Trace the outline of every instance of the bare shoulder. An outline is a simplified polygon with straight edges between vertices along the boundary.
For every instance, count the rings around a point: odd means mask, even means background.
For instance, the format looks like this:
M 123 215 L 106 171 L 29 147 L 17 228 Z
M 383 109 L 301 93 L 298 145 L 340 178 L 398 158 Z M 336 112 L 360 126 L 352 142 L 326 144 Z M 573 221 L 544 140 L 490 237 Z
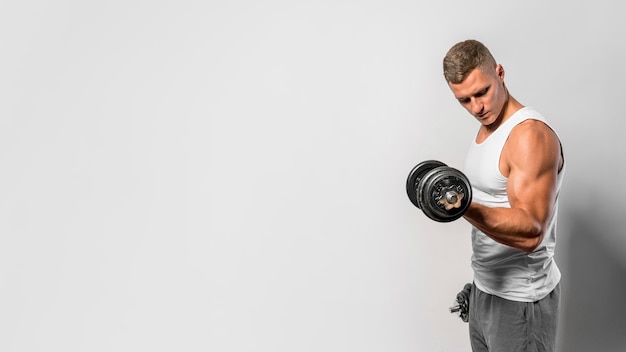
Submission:
M 512 142 L 517 142 L 532 148 L 535 144 L 529 142 L 541 143 L 535 147 L 546 146 L 542 143 L 554 144 L 553 143 L 559 144 L 558 138 L 555 132 L 546 124 L 539 120 L 529 119 L 520 123 L 512 129 L 508 140 Z
M 528 119 L 520 123 L 513 128 L 505 145 L 503 151 L 504 163 L 500 163 L 503 174 L 510 172 L 511 168 L 518 167 L 523 167 L 528 168 L 533 166 L 541 169 L 557 167 L 559 170 L 562 164 L 561 155 L 561 146 L 557 135 L 548 125 L 541 121 L 532 119 Z

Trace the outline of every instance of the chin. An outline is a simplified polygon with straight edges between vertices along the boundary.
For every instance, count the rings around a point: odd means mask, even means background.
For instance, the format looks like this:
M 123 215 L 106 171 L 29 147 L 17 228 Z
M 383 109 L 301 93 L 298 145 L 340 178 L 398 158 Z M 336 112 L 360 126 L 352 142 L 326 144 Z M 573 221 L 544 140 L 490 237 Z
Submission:
M 492 120 L 488 120 L 488 119 L 486 120 L 482 120 L 481 123 L 483 126 L 488 127 L 494 126 L 496 121 Z
M 482 124 L 486 126 L 490 125 L 494 122 L 489 118 L 477 118 L 479 117 L 475 118 Z

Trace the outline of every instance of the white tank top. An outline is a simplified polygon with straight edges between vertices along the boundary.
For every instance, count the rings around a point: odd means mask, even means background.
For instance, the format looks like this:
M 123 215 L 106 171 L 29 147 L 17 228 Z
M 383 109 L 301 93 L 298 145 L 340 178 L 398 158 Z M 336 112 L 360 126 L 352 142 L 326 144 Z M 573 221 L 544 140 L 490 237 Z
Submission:
M 558 196 L 562 182 L 564 166 L 558 176 L 557 202 L 542 242 L 532 253 L 501 244 L 493 240 L 476 228 L 472 226 L 472 266 L 474 273 L 474 281 L 477 287 L 483 291 L 513 301 L 532 302 L 542 299 L 554 289 L 560 280 L 561 274 L 553 258 L 556 241 L 556 228 L 558 209 Z M 479 144 L 473 141 L 468 152 L 464 172 L 469 179 L 473 190 L 473 201 L 491 207 L 510 207 L 506 191 L 507 178 L 502 175 L 499 169 L 500 153 L 512 129 L 520 123 L 528 119 L 538 120 L 548 125 L 544 117 L 532 108 L 526 107 L 517 111 L 483 142 Z

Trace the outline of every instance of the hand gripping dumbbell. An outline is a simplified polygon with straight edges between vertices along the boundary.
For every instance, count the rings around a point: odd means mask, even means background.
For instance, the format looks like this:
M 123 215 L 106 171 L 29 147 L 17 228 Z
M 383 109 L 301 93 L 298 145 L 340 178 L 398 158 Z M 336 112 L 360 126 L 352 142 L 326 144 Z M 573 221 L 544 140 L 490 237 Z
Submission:
M 417 208 L 421 209 L 426 216 L 433 220 L 440 222 L 448 222 L 453 221 L 463 216 L 470 204 L 472 199 L 472 190 L 471 185 L 468 179 L 462 172 L 439 161 L 433 160 L 427 160 L 416 165 L 411 171 L 407 179 L 406 188 L 407 193 L 410 200 Z

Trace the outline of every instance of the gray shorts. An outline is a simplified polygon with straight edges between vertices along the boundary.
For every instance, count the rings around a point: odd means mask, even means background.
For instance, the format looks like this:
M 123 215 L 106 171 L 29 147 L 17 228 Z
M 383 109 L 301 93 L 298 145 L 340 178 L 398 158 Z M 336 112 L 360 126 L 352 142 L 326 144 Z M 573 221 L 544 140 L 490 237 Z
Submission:
M 481 291 L 473 284 L 470 296 L 469 319 L 469 333 L 472 351 L 477 352 L 487 351 L 496 352 L 542 352 L 555 351 L 556 334 L 558 321 L 560 290 L 560 283 L 549 295 L 539 301 L 528 303 L 507 300 Z

